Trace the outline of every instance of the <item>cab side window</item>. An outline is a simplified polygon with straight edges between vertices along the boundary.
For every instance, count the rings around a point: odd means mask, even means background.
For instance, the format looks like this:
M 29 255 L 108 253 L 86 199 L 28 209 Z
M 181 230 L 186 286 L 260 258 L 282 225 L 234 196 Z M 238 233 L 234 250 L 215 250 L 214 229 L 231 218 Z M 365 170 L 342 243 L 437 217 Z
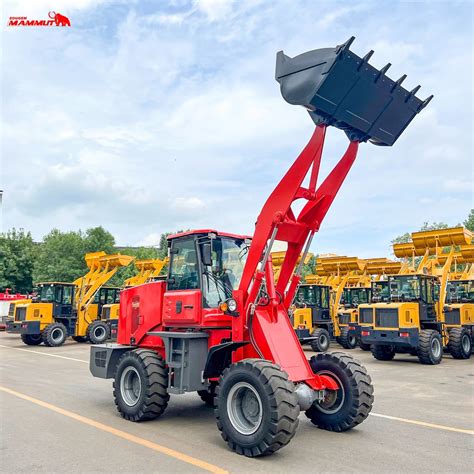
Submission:
M 171 252 L 171 257 L 169 273 L 168 290 L 199 289 L 199 278 L 198 274 L 199 268 L 197 254 L 194 241 L 193 239 L 178 239 L 173 242 Z
M 72 287 L 67 286 L 63 288 L 63 304 L 68 305 L 72 304 Z

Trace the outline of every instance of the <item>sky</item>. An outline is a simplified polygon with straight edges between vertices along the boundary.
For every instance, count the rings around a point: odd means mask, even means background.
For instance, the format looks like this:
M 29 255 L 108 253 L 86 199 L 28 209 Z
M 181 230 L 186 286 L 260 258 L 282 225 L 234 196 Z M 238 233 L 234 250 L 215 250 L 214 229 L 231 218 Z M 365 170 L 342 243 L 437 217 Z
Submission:
M 362 144 L 355 164 L 313 242 L 313 253 L 333 253 L 365 258 L 391 256 L 390 241 L 399 234 L 418 230 L 425 221 L 441 221 L 455 225 L 465 220 L 473 203 L 473 3 L 459 1 L 439 2 L 259 0 L 120 1 L 66 0 L 2 1 L 2 111 L 0 189 L 4 190 L 1 229 L 24 228 L 38 241 L 54 227 L 64 231 L 101 225 L 113 233 L 119 245 L 155 245 L 161 233 L 190 228 L 209 228 L 251 235 L 260 207 L 311 136 L 314 126 L 305 109 L 285 103 L 274 78 L 275 54 L 281 49 L 290 57 L 312 49 L 335 46 L 355 35 L 352 51 L 361 56 L 375 49 L 370 61 L 376 68 L 392 62 L 388 76 L 395 79 L 408 74 L 404 86 L 409 90 L 421 83 L 420 99 L 435 94 L 431 104 L 417 116 L 392 148 Z M 44 19 L 51 9 L 69 17 L 72 28 L 14 28 L 5 26 L 10 15 Z M 345 150 L 348 142 L 342 130 L 330 129 L 327 137 L 321 172 L 324 177 Z

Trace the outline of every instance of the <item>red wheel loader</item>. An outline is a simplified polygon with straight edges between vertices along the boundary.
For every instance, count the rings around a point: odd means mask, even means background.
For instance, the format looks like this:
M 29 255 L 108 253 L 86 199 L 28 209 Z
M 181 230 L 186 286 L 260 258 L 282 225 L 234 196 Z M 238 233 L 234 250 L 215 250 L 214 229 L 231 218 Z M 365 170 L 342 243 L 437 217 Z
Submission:
M 113 393 L 118 411 L 126 420 L 139 421 L 157 418 L 166 409 L 170 394 L 196 391 L 208 403 L 215 406 L 217 426 L 229 447 L 237 453 L 252 457 L 271 454 L 289 443 L 296 431 L 301 409 L 318 428 L 339 432 L 353 428 L 368 416 L 373 402 L 373 388 L 367 370 L 352 357 L 338 352 L 319 354 L 308 361 L 288 318 L 288 310 L 300 281 L 301 264 L 310 245 L 356 157 L 359 142 L 370 141 L 380 145 L 392 145 L 417 113 L 427 104 L 416 97 L 417 88 L 410 92 L 401 87 L 402 78 L 395 82 L 384 75 L 388 67 L 379 71 L 367 63 L 372 51 L 362 59 L 349 50 L 353 38 L 336 48 L 318 49 L 290 59 L 281 52 L 277 56 L 276 77 L 285 101 L 308 108 L 316 128 L 309 142 L 268 198 L 258 217 L 253 238 L 207 229 L 168 236 L 170 264 L 167 279 L 124 290 L 121 295 L 117 344 L 98 345 L 91 348 L 90 368 L 93 376 L 113 379 Z M 350 141 L 347 151 L 318 188 L 317 181 L 326 128 L 331 125 L 344 130 Z M 287 252 L 276 284 L 270 254 L 275 240 L 287 242 Z M 298 199 L 305 201 L 298 215 L 291 208 Z M 302 184 L 309 173 L 308 186 Z

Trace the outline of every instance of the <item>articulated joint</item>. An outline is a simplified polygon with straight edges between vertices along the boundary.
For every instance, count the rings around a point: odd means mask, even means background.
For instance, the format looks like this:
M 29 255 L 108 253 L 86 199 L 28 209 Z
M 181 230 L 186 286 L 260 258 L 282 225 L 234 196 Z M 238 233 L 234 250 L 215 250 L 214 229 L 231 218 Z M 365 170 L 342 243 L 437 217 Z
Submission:
M 295 392 L 297 396 L 299 405 L 301 410 L 304 411 L 310 408 L 316 400 L 321 401 L 324 397 L 324 390 L 319 391 L 311 389 L 309 386 L 304 383 L 301 383 L 296 386 Z

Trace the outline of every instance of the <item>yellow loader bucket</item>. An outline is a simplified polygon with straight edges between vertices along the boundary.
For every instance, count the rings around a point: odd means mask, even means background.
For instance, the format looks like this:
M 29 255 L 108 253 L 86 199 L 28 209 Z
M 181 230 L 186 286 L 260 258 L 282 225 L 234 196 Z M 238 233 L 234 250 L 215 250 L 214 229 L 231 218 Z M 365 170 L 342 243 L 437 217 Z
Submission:
M 129 265 L 136 257 L 118 254 L 113 254 L 111 255 L 105 255 L 99 258 L 99 262 L 102 268 L 106 268 L 110 269 L 118 267 L 124 267 Z
M 401 269 L 401 262 L 395 262 L 391 260 L 384 258 L 378 258 L 376 259 L 368 259 L 366 265 L 366 270 L 368 274 L 373 275 L 381 275 L 388 274 L 393 275 L 399 273 Z
M 460 248 L 460 252 L 465 262 L 474 262 L 474 244 L 469 244 L 471 245 L 462 245 Z
M 422 256 L 425 252 L 425 248 L 420 249 L 413 246 L 413 242 L 409 242 L 407 243 L 393 244 L 393 249 L 394 253 L 397 258 L 407 258 L 415 256 Z
M 416 232 L 412 233 L 412 241 L 415 248 L 425 251 L 427 248 L 435 250 L 440 247 L 467 245 L 472 241 L 473 233 L 463 227 L 453 227 L 455 228 L 441 229 L 429 231 Z
M 324 271 L 330 273 L 334 274 L 340 272 L 346 273 L 354 271 L 362 272 L 365 267 L 365 263 L 360 259 L 356 257 L 330 257 L 318 259 Z
M 88 253 L 85 255 L 85 259 L 87 267 L 90 269 L 94 266 L 99 263 L 99 259 L 107 254 L 103 251 L 98 251 L 100 252 L 94 252 Z

